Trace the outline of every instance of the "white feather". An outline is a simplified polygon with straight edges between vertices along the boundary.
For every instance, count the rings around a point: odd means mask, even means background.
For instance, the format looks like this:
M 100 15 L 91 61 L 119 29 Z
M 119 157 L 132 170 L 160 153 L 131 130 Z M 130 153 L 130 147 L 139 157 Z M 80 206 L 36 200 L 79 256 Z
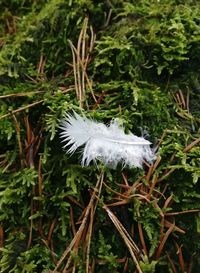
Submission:
M 102 123 L 98 123 L 83 116 L 83 117 L 74 112 L 74 115 L 68 115 L 62 120 L 60 128 L 62 129 L 61 138 L 63 138 L 62 142 L 67 142 L 64 146 L 64 148 L 71 146 L 67 151 L 68 153 L 72 153 L 79 147 L 85 145 L 83 150 L 82 165 L 87 167 L 91 161 L 101 160 L 108 166 L 113 168 L 117 167 L 118 163 L 122 163 L 124 167 L 125 166 L 133 167 L 137 167 L 141 168 L 144 160 L 148 161 L 150 163 L 156 158 L 155 153 L 151 150 L 150 146 L 150 142 L 142 137 L 138 137 L 131 133 L 129 134 L 125 134 L 122 127 L 120 128 L 116 120 L 110 123 L 109 127 Z

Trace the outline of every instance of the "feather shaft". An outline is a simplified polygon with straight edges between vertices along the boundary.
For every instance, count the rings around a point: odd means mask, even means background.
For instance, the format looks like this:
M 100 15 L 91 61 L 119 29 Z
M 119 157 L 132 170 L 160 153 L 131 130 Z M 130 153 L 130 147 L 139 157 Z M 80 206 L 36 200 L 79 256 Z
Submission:
M 129 141 L 130 142 L 118 139 L 114 140 L 115 139 L 105 138 L 104 137 L 105 140 L 116 143 L 128 145 L 148 145 L 152 144 L 148 141 L 144 142 L 145 141 L 141 142 L 143 141 L 131 141 L 133 142 Z

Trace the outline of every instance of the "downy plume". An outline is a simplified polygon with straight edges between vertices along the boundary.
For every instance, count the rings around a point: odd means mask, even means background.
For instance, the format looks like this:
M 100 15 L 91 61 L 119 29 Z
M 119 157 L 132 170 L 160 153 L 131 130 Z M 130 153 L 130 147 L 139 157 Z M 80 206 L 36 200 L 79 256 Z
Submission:
M 124 166 L 133 167 L 137 167 L 142 168 L 142 164 L 144 160 L 150 163 L 155 160 L 156 156 L 154 152 L 150 147 L 150 142 L 142 137 L 138 137 L 131 133 L 129 134 L 125 134 L 122 127 L 120 128 L 116 120 L 112 121 L 109 126 L 89 119 L 84 116 L 81 116 L 74 112 L 73 115 L 66 115 L 62 121 L 60 127 L 62 131 L 60 135 L 62 139 L 62 142 L 66 142 L 63 148 L 67 148 L 67 152 L 71 154 L 75 152 L 77 148 L 84 146 L 83 153 L 82 162 L 82 166 L 88 166 L 92 160 L 93 161 L 99 160 L 104 162 L 108 166 L 112 168 L 116 168 L 119 162 Z

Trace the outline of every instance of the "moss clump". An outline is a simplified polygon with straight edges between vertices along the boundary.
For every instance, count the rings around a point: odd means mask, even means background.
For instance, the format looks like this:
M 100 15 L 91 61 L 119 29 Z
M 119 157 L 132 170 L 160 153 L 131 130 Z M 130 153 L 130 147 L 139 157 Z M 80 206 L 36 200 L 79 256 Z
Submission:
M 199 64 L 200 32 L 199 16 L 200 8 L 197 1 L 189 0 L 184 3 L 178 0 L 162 1 L 149 0 L 125 1 L 59 0 L 27 1 L 14 0 L 0 2 L 0 92 L 0 239 L 0 272 L 48 272 L 55 269 L 59 272 L 70 272 L 75 268 L 73 272 L 132 272 L 137 269 L 143 272 L 160 273 L 186 271 L 194 272 L 200 265 L 199 222 L 200 197 L 199 184 L 200 169 L 199 128 L 200 119 Z M 124 169 L 110 170 L 101 165 L 84 168 L 80 167 L 80 154 L 76 153 L 71 157 L 65 154 L 59 139 L 59 123 L 65 112 L 71 111 L 84 112 L 87 116 L 106 123 L 113 118 L 118 118 L 128 132 L 139 134 L 143 131 L 148 132 L 150 141 L 159 148 L 159 156 L 153 168 L 145 164 L 144 170 L 132 169 Z M 64 252 L 66 259 L 60 260 Z

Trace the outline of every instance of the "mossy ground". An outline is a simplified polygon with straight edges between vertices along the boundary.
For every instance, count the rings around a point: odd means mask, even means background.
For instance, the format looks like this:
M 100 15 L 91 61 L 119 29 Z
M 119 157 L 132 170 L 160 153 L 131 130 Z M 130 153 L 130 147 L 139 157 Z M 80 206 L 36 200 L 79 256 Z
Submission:
M 192 0 L 183 1 L 171 0 L 104 1 L 80 0 L 69 1 L 61 0 L 38 1 L 2 0 L 0 4 L 0 203 L 0 272 L 50 272 L 55 269 L 59 272 L 126 272 L 175 273 L 179 272 L 196 273 L 200 265 L 200 213 L 200 189 L 199 185 L 200 167 L 200 75 L 200 7 L 198 1 Z M 84 113 L 89 117 L 105 123 L 117 117 L 127 132 L 132 132 L 138 135 L 144 130 L 148 132 L 150 141 L 159 148 L 159 156 L 153 167 L 144 164 L 144 170 L 136 169 L 122 169 L 120 165 L 117 170 L 109 170 L 100 163 L 86 168 L 80 166 L 80 152 L 71 157 L 64 152 L 59 137 L 59 123 L 64 114 L 73 110 Z

